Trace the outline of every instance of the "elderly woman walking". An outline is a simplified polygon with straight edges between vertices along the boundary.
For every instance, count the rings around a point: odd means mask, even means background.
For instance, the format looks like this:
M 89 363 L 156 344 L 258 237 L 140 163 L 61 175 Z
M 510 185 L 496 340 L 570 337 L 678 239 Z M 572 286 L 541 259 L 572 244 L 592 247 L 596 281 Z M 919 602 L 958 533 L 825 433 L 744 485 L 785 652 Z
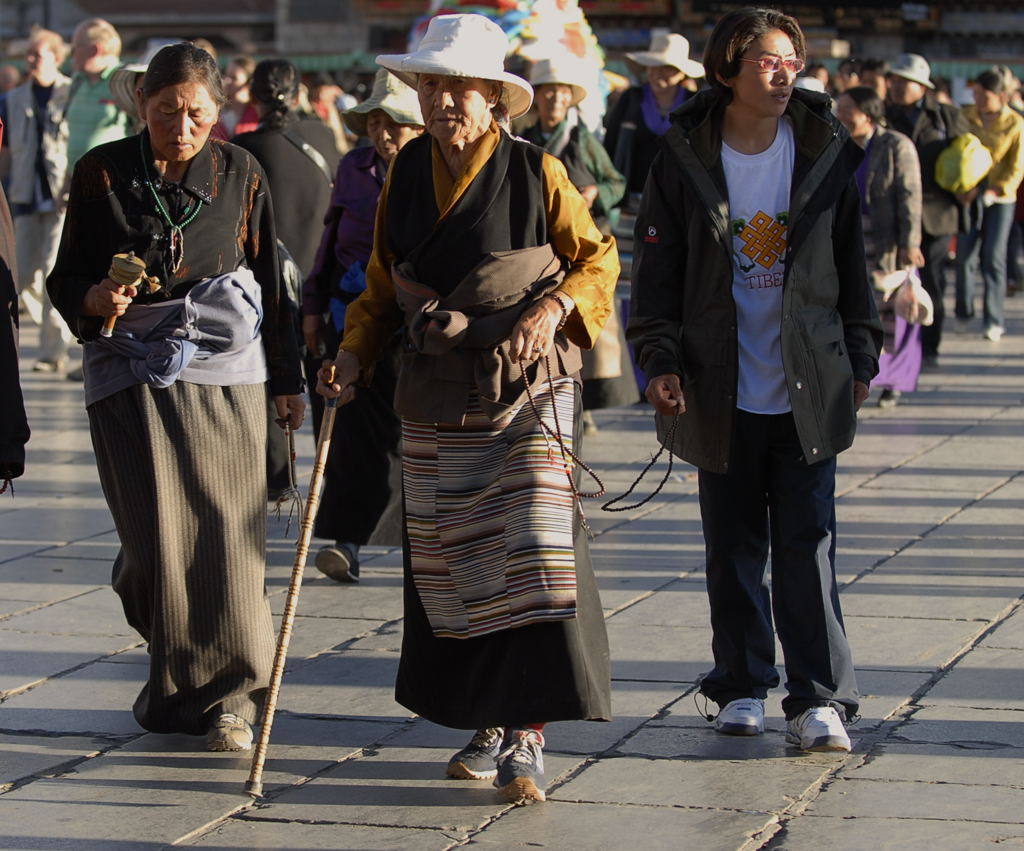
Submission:
M 689 41 L 678 33 L 653 35 L 649 50 L 626 54 L 626 58 L 643 69 L 645 77 L 642 85 L 632 87 L 622 94 L 605 120 L 606 132 L 604 144 L 611 155 L 616 169 L 626 177 L 628 196 L 638 196 L 642 192 L 653 160 L 659 149 L 660 139 L 670 126 L 669 115 L 691 97 L 691 91 L 685 84 L 687 79 L 698 79 L 704 76 L 704 69 L 700 63 L 689 58 Z
M 921 247 L 922 184 L 916 147 L 906 135 L 884 127 L 884 104 L 873 88 L 856 86 L 845 90 L 838 98 L 837 116 L 857 144 L 865 150 L 865 156 L 855 173 L 860 196 L 866 258 L 869 273 L 879 278 L 902 269 L 923 267 L 925 260 Z M 879 360 L 879 372 L 872 384 L 881 388 L 879 407 L 896 407 L 902 394 L 916 389 L 922 361 L 920 325 L 909 323 L 895 312 L 895 297 L 885 298 L 885 293 L 876 287 L 875 300 L 883 325 L 883 352 Z
M 275 637 L 264 589 L 266 487 L 262 463 L 266 436 L 265 385 L 268 380 L 278 414 L 298 427 L 304 408 L 297 344 L 283 302 L 272 209 L 263 171 L 251 156 L 233 145 L 208 140 L 224 98 L 218 68 L 206 51 L 184 42 L 161 49 L 151 61 L 136 95 L 147 128 L 141 134 L 94 148 L 76 165 L 62 240 L 48 286 L 53 303 L 83 343 L 86 404 L 101 483 L 122 545 L 113 568 L 113 588 L 120 596 L 128 622 L 148 641 L 150 675 L 133 708 L 138 724 L 153 732 L 206 734 L 209 750 L 248 750 L 271 667 Z M 112 265 L 112 256 L 131 252 L 157 281 L 126 285 Z M 117 318 L 111 338 L 100 333 L 109 318 Z
M 383 68 L 377 72 L 371 97 L 344 113 L 344 122 L 357 137 L 368 137 L 372 144 L 352 150 L 340 162 L 315 263 L 303 287 L 303 332 L 308 353 L 307 370 L 311 382 L 321 362 L 321 351 L 336 351 L 344 326 L 346 308 L 366 287 L 366 267 L 370 258 L 377 204 L 389 165 L 401 148 L 424 131 L 416 92 Z M 371 383 L 361 390 L 357 399 L 337 412 L 332 440 L 325 470 L 324 490 L 314 532 L 334 542 L 319 549 L 314 563 L 322 573 L 340 582 L 358 583 L 360 546 L 367 544 L 385 515 L 388 520 L 376 539 L 381 543 L 398 543 L 398 522 L 389 518 L 400 516 L 398 472 L 399 463 L 400 423 L 393 404 L 401 340 L 396 333 L 376 362 Z M 322 400 L 318 395 L 312 401 L 314 423 L 319 433 Z
M 395 695 L 401 704 L 440 725 L 477 730 L 470 743 L 448 762 L 449 777 L 489 779 L 513 802 L 544 800 L 543 727 L 547 721 L 610 717 L 608 650 L 602 611 L 564 452 L 579 444 L 579 347 L 592 345 L 611 308 L 618 263 L 613 239 L 600 233 L 557 159 L 502 132 L 496 119 L 515 118 L 530 108 L 530 84 L 501 68 L 508 41 L 498 26 L 479 14 L 434 17 L 416 53 L 378 57 L 378 63 L 416 88 L 427 132 L 397 154 L 382 192 L 365 292 L 349 307 L 333 385 L 317 387 L 325 395 L 349 400 L 396 329 L 405 321 L 406 337 L 395 399 L 403 424 L 403 475 L 405 506 L 405 630 Z

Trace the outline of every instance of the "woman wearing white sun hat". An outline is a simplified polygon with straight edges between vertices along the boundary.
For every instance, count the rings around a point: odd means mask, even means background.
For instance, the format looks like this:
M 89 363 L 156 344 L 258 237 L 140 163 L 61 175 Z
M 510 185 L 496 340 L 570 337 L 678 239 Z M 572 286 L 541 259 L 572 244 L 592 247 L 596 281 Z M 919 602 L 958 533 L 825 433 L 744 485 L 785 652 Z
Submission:
M 626 58 L 644 69 L 647 78 L 643 85 L 630 88 L 620 98 L 606 120 L 605 146 L 611 155 L 616 168 L 627 177 L 627 193 L 642 193 L 650 166 L 659 147 L 659 140 L 669 127 L 669 114 L 683 104 L 692 92 L 683 84 L 688 79 L 701 79 L 704 75 L 703 65 L 689 58 L 689 41 L 678 33 L 657 33 L 652 36 L 649 51 L 626 53 Z
M 579 440 L 579 348 L 592 346 L 611 309 L 619 266 L 613 238 L 601 234 L 559 160 L 501 130 L 499 122 L 525 114 L 533 100 L 530 84 L 502 68 L 509 42 L 499 26 L 479 14 L 453 14 L 433 18 L 416 52 L 376 58 L 379 64 L 416 88 L 427 134 L 408 143 L 395 157 L 381 194 L 365 293 L 349 305 L 333 383 L 317 385 L 321 395 L 347 402 L 367 377 L 391 334 L 405 324 L 405 340 L 395 402 L 402 420 L 405 517 L 405 624 L 395 698 L 410 710 L 444 726 L 476 730 L 471 742 L 448 762 L 449 777 L 493 780 L 506 798 L 518 803 L 544 799 L 542 726 L 548 721 L 610 718 L 608 642 L 584 533 L 561 451 Z M 538 418 L 556 435 L 549 440 Z

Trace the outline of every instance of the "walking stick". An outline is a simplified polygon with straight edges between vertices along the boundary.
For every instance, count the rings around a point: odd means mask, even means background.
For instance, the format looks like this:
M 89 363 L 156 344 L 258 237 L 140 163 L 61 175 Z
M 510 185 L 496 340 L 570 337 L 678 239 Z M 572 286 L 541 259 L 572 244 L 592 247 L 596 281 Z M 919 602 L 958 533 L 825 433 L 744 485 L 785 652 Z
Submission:
M 263 708 L 260 733 L 253 755 L 249 777 L 245 786 L 246 793 L 255 798 L 261 797 L 263 792 L 262 775 L 279 693 L 284 671 L 302 581 L 315 519 L 319 505 L 320 495 L 333 426 L 337 410 L 337 399 L 326 399 L 324 414 L 317 442 L 315 461 L 300 530 L 300 534 L 282 619 L 270 681 Z M 328 385 L 334 382 L 335 367 L 325 367 L 329 372 Z

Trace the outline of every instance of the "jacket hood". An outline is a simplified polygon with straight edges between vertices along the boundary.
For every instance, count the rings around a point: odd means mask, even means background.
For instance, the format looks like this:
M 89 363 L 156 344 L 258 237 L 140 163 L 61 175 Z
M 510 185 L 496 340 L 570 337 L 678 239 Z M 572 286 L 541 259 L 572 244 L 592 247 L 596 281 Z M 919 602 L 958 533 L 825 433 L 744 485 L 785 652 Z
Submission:
M 794 88 L 784 114 L 792 120 L 798 156 L 812 162 L 824 151 L 833 138 L 839 138 L 842 148 L 838 162 L 848 166 L 851 175 L 862 158 L 859 148 L 849 138 L 848 133 L 831 111 L 831 97 L 821 93 Z M 705 89 L 690 98 L 669 116 L 673 126 L 683 132 L 706 168 L 710 171 L 716 167 L 720 159 L 722 115 L 729 102 L 714 89 Z

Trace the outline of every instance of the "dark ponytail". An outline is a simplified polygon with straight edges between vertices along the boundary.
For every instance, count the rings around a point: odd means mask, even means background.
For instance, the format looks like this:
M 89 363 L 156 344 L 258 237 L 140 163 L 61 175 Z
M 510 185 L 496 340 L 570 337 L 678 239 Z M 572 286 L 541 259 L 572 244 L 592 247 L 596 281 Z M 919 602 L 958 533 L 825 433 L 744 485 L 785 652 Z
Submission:
M 282 127 L 288 120 L 299 91 L 299 72 L 292 63 L 284 59 L 266 59 L 257 64 L 250 81 L 250 92 L 253 99 L 263 107 L 264 114 L 261 123 L 265 126 L 273 129 Z

